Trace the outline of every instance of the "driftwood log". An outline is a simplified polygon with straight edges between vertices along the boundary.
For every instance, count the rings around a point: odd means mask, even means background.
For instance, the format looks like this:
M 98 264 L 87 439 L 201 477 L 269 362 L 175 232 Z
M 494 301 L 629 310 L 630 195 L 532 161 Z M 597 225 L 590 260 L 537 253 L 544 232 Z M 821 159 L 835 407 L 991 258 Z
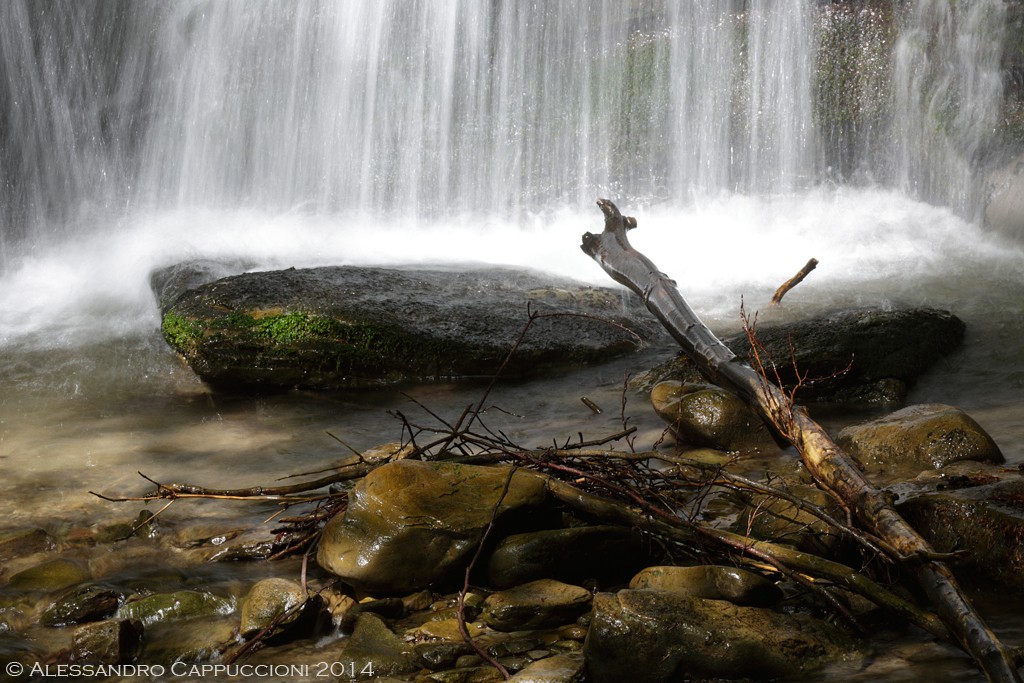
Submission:
M 1011 652 L 1001 643 L 969 601 L 945 562 L 895 510 L 891 496 L 869 483 L 851 459 L 807 413 L 804 408 L 794 405 L 790 396 L 730 351 L 700 320 L 679 293 L 675 283 L 628 243 L 627 231 L 637 226 L 635 218 L 623 216 L 612 202 L 601 198 L 598 203 L 606 218 L 602 234 L 584 233 L 581 246 L 614 280 L 635 292 L 709 379 L 738 393 L 799 452 L 805 466 L 820 486 L 836 495 L 862 527 L 878 537 L 914 576 L 949 631 L 991 682 L 1022 682 Z

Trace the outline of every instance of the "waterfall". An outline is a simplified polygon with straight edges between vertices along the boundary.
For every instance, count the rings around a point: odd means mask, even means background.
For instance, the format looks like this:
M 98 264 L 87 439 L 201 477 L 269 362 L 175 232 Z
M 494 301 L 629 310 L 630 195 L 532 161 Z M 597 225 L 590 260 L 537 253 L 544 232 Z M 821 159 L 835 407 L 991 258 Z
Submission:
M 916 0 L 901 11 L 885 3 L 829 3 L 812 0 L 705 0 L 641 3 L 599 0 L 529 3 L 469 0 L 225 1 L 188 0 L 8 0 L 0 5 L 0 84 L 7 92 L 1 108 L 0 267 L 15 254 L 136 212 L 196 207 L 299 211 L 317 215 L 368 214 L 429 221 L 464 214 L 517 216 L 555 206 L 587 206 L 599 193 L 618 197 L 624 204 L 686 203 L 698 195 L 788 193 L 828 182 L 874 182 L 973 216 L 981 200 L 976 171 L 1004 98 L 999 69 L 1005 22 L 1005 0 Z M 828 33 L 850 21 L 864 45 Z
M 549 205 L 589 203 L 596 194 L 684 202 L 694 193 L 779 193 L 813 185 L 828 176 L 829 140 L 836 136 L 820 115 L 818 1 L 702 0 L 637 7 L 613 0 L 536 3 L 483 3 L 472 0 L 427 1 L 273 2 L 11 0 L 0 5 L 0 67 L 7 100 L 0 110 L 4 252 L 33 233 L 58 232 L 96 212 L 136 207 L 249 206 L 278 210 L 300 207 L 313 212 L 383 212 L 428 218 L 467 212 L 512 214 Z M 885 135 L 877 132 L 848 165 L 924 199 L 968 212 L 978 208 L 977 185 L 971 178 L 1002 102 L 999 62 L 1006 6 L 998 0 L 964 3 L 916 0 L 898 23 L 891 56 L 891 115 Z M 859 100 L 846 108 L 865 110 Z
M 1006 22 L 1006 4 L 1000 0 L 977 0 L 967 3 L 938 0 L 916 0 L 895 47 L 895 179 L 901 189 L 926 200 L 950 206 L 962 213 L 972 215 L 979 211 L 982 189 L 977 170 L 996 129 L 1003 101 L 1003 78 L 1000 70 Z

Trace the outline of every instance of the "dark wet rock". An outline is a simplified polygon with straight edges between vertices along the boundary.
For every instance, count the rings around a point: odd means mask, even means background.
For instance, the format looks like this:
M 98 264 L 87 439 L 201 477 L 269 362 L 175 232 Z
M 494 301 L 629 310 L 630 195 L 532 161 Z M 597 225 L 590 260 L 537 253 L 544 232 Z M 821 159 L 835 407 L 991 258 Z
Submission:
M 273 635 L 280 633 L 299 620 L 308 604 L 307 595 L 300 584 L 292 580 L 275 577 L 261 580 L 251 587 L 241 606 L 239 633 L 244 637 L 272 628 Z
M 898 512 L 939 552 L 966 551 L 966 556 L 950 564 L 956 573 L 992 581 L 1019 591 L 1024 587 L 1024 482 L 1019 475 L 994 483 L 916 495 L 898 505 Z
M 260 528 L 246 531 L 228 539 L 220 544 L 211 544 L 212 550 L 207 549 L 202 551 L 205 555 L 206 561 L 214 562 L 253 561 L 265 560 L 282 549 L 280 539 L 266 528 Z
M 632 530 L 615 526 L 591 526 L 537 531 L 512 535 L 499 542 L 488 560 L 486 572 L 490 585 L 499 588 L 506 588 L 542 578 L 551 578 L 570 582 L 588 579 L 612 580 L 620 576 L 624 578 L 643 565 L 647 556 L 641 537 Z
M 87 581 L 91 579 L 90 573 L 86 567 L 77 561 L 63 558 L 57 558 L 25 569 L 11 576 L 7 586 L 11 589 L 21 591 L 55 591 Z
M 497 520 L 538 507 L 544 501 L 546 488 L 542 478 L 523 470 L 515 473 L 503 498 L 502 494 L 509 476 L 509 468 L 402 460 L 381 466 L 359 481 L 352 490 L 345 513 L 334 518 L 325 526 L 316 557 L 319 565 L 352 585 L 372 594 L 406 593 L 445 583 L 463 571 L 490 521 L 496 504 L 501 500 Z
M 609 318 L 645 334 L 663 334 L 645 312 L 632 319 L 624 313 L 626 293 L 509 270 L 459 271 L 331 267 L 244 274 L 209 283 L 180 296 L 163 317 L 163 334 L 170 345 L 182 354 L 198 375 L 213 386 L 231 389 L 341 388 L 413 381 L 445 381 L 455 378 L 490 377 L 497 371 L 527 320 L 527 304 L 539 313 L 569 312 Z M 622 330 L 586 317 L 538 318 L 502 374 L 507 378 L 529 376 L 604 360 L 638 349 L 638 339 Z
M 492 656 L 498 658 L 506 658 L 525 654 L 539 646 L 539 641 L 535 634 L 532 630 L 509 633 L 508 637 L 487 647 L 487 652 Z
M 494 593 L 485 600 L 481 620 L 493 629 L 504 631 L 514 631 L 553 626 L 572 622 L 589 608 L 591 597 L 590 591 L 580 587 L 549 579 L 542 579 Z
M 767 363 L 770 378 L 777 370 L 785 386 L 792 386 L 797 382 L 794 365 L 812 381 L 804 384 L 797 396 L 799 400 L 825 400 L 843 402 L 889 403 L 902 400 L 908 387 L 935 362 L 956 350 L 962 343 L 965 327 L 961 320 L 947 311 L 923 308 L 897 310 L 863 309 L 836 312 L 817 319 L 757 329 L 757 337 L 774 363 Z M 728 339 L 727 344 L 742 358 L 750 354 L 749 341 L 744 334 Z
M 560 654 L 541 659 L 530 664 L 510 678 L 511 683 L 580 683 L 585 677 L 585 667 L 583 657 L 579 655 L 565 654 Z
M 393 676 L 412 672 L 418 669 L 413 645 L 394 634 L 380 618 L 372 614 L 364 613 L 359 615 L 353 633 L 349 638 L 342 654 L 344 660 L 358 663 L 357 667 L 362 667 L 368 671 L 372 669 L 372 675 L 366 678 L 379 678 L 383 676 Z
M 414 648 L 416 656 L 424 667 L 434 671 L 444 669 L 453 668 L 460 657 L 474 653 L 473 648 L 463 641 L 434 641 L 417 643 Z
M 587 629 L 585 626 L 578 624 L 569 624 L 558 628 L 557 633 L 561 640 L 576 640 L 581 641 L 585 639 L 587 633 Z
M 371 612 L 387 619 L 398 619 L 405 615 L 406 611 L 405 606 L 401 598 L 390 597 L 389 598 L 373 599 L 363 601 L 359 603 L 359 610 L 367 612 Z
M 167 621 L 177 621 L 227 615 L 234 611 L 230 601 L 206 592 L 186 590 L 167 593 L 158 593 L 125 603 L 117 611 L 117 617 L 138 620 L 148 627 L 150 624 Z
M 807 509 L 807 503 L 823 510 L 835 519 L 844 519 L 845 513 L 829 494 L 814 486 L 798 483 L 786 483 L 781 478 L 774 481 L 774 485 L 794 497 L 798 502 L 766 494 L 743 494 L 738 497 L 747 503 L 733 527 L 735 532 L 791 546 L 804 551 L 820 555 L 830 555 L 842 538 L 837 530 Z
M 165 313 L 185 292 L 226 277 L 239 274 L 253 267 L 253 263 L 239 260 L 227 261 L 217 261 L 205 259 L 198 259 L 158 269 L 150 273 L 150 287 L 156 297 L 161 312 Z
M 914 405 L 864 423 L 845 428 L 838 434 L 837 443 L 859 462 L 866 474 L 888 477 L 913 476 L 924 470 L 941 468 L 955 462 L 967 460 L 1000 463 L 1005 461 L 995 441 L 968 415 L 955 407 L 939 404 Z
M 58 627 L 87 622 L 98 621 L 112 616 L 125 598 L 121 592 L 109 587 L 93 585 L 74 590 L 58 599 L 45 610 L 41 617 L 41 623 L 47 626 Z
M 402 597 L 401 600 L 405 613 L 426 610 L 435 602 L 436 597 L 432 591 L 426 590 L 422 590 Z M 472 593 L 467 593 L 466 597 L 473 595 Z
M 102 526 L 96 531 L 95 540 L 100 543 L 110 543 L 124 540 L 131 537 L 154 538 L 159 535 L 158 523 L 150 510 L 142 510 L 132 522 L 115 523 Z
M 896 310 L 868 309 L 842 310 L 806 320 L 780 324 L 761 323 L 756 329 L 756 336 L 766 350 L 761 354 L 769 377 L 774 380 L 777 370 L 784 386 L 793 387 L 797 381 L 793 363 L 807 379 L 796 396 L 799 402 L 821 401 L 841 403 L 891 404 L 902 401 L 908 389 L 928 368 L 957 349 L 962 342 L 965 326 L 961 320 L 947 311 L 925 308 Z M 649 389 L 660 381 L 673 379 L 688 382 L 704 382 L 691 360 L 679 357 L 646 374 L 640 388 Z M 750 356 L 750 343 L 744 333 L 722 339 L 741 359 Z
M 766 607 L 777 604 L 783 597 L 782 591 L 770 581 L 755 573 L 734 567 L 706 565 L 693 566 L 659 566 L 646 568 L 633 577 L 629 584 L 630 589 L 662 590 L 704 599 L 725 600 L 738 605 Z
M 668 423 L 680 441 L 687 444 L 728 451 L 774 446 L 773 437 L 761 420 L 747 404 L 736 394 L 716 386 L 702 383 L 682 383 L 675 380 L 658 383 L 651 391 L 651 400 L 656 413 Z
M 762 608 L 737 606 L 725 601 L 700 599 L 663 591 L 624 590 L 615 594 L 599 593 L 594 598 L 593 616 L 584 649 L 590 680 L 596 683 L 636 680 L 637 672 L 642 672 L 644 682 L 655 683 L 680 680 L 684 675 L 694 677 L 768 679 L 803 675 L 828 663 L 857 656 L 855 644 L 847 635 L 827 623 L 802 614 L 783 614 Z
M 68 660 L 74 663 L 115 665 L 135 662 L 141 650 L 143 627 L 137 620 L 119 619 L 81 625 L 73 632 L 71 649 L 68 654 Z
M 9 560 L 17 557 L 21 557 L 53 547 L 53 541 L 45 530 L 35 527 L 24 527 L 11 529 L 0 530 L 0 560 Z

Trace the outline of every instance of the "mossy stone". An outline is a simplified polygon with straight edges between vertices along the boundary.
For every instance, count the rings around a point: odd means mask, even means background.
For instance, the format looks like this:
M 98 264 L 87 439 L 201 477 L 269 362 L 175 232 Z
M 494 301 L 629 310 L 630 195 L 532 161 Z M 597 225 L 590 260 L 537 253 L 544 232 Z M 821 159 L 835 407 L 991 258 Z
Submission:
M 138 620 L 146 626 L 163 621 L 174 621 L 231 614 L 234 605 L 228 600 L 205 592 L 184 590 L 170 593 L 158 593 L 123 604 L 117 613 L 118 618 L 124 618 Z
M 59 558 L 44 562 L 21 571 L 11 576 L 8 587 L 15 590 L 26 591 L 56 591 L 89 580 L 91 576 L 87 568 L 77 561 L 63 558 Z

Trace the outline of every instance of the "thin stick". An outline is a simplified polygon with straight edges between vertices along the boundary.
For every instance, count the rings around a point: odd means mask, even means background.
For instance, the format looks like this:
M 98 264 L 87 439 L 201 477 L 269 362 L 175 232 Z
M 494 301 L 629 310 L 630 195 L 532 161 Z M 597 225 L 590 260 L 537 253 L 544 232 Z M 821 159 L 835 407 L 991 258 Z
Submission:
M 819 262 L 816 258 L 811 258 L 794 276 L 785 282 L 777 289 L 772 298 L 770 304 L 775 305 L 779 304 L 786 293 L 802 281 L 809 273 L 815 269 Z
M 510 468 L 502 490 L 491 512 L 491 516 L 478 544 L 475 552 L 466 568 L 463 586 L 458 595 L 457 607 L 457 618 L 459 631 L 463 638 L 478 655 L 493 666 L 502 676 L 505 681 L 509 680 L 511 676 L 506 668 L 473 640 L 466 627 L 464 611 L 466 594 L 468 593 L 471 573 L 480 556 L 486 541 L 492 529 L 501 505 L 509 490 L 512 479 L 518 467 L 514 466 Z

